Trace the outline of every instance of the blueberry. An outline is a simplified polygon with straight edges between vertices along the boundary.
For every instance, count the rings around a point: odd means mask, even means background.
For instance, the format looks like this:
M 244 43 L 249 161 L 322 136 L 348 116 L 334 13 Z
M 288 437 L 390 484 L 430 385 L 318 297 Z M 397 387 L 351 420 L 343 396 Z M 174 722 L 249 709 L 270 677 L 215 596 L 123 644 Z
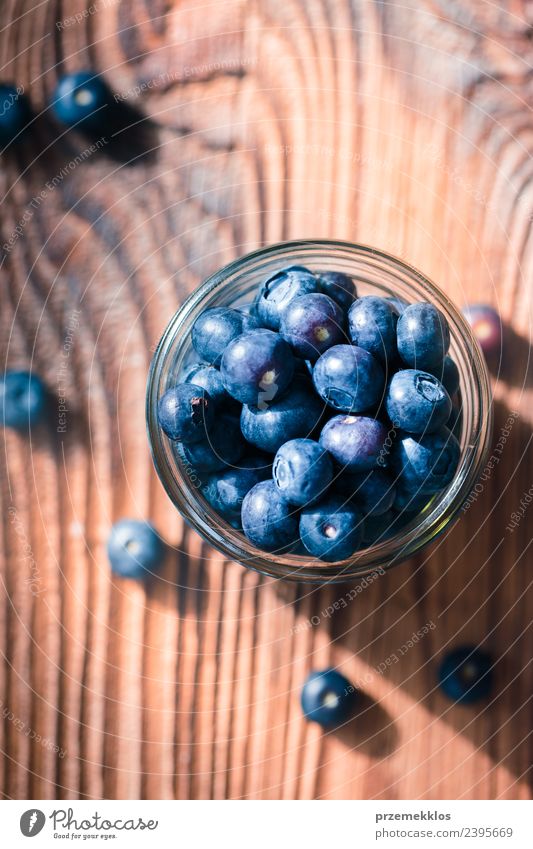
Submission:
M 347 311 L 351 305 L 357 298 L 357 289 L 352 277 L 344 273 L 331 271 L 333 272 L 322 272 L 319 276 L 321 291 L 337 302 L 342 309 Z
M 112 99 L 108 88 L 103 79 L 90 70 L 64 75 L 59 81 L 54 92 L 52 102 L 52 109 L 57 119 L 66 126 L 72 126 L 76 125 L 93 128 L 101 125 L 105 122 Z
M 252 316 L 237 309 L 223 308 L 212 308 L 204 311 L 195 321 L 192 330 L 192 345 L 203 360 L 212 365 L 219 366 L 224 352 L 228 345 L 240 335 L 259 326 L 257 320 Z
M 293 378 L 295 363 L 290 347 L 278 334 L 266 329 L 256 329 L 243 334 L 231 342 L 223 354 L 221 365 L 221 375 L 227 392 L 234 398 L 244 404 L 256 406 L 262 409 L 277 398 L 282 396 Z
M 356 502 L 365 516 L 377 516 L 385 513 L 392 507 L 395 497 L 395 486 L 392 480 L 385 470 L 375 469 L 371 471 L 359 473 L 341 472 L 336 479 L 334 483 L 335 490 Z
M 496 360 L 501 356 L 503 331 L 501 318 L 495 309 L 487 305 L 479 304 L 473 304 L 465 307 L 462 311 L 464 316 L 471 327 L 472 331 L 480 346 L 486 358 L 490 360 Z
M 448 355 L 447 355 L 442 363 L 436 367 L 431 369 L 430 372 L 441 381 L 451 399 L 459 389 L 460 385 L 460 377 L 458 368 L 454 360 Z
M 383 362 L 390 362 L 397 357 L 396 330 L 398 319 L 398 314 L 395 308 L 386 299 L 375 296 L 366 296 L 355 301 L 350 308 L 348 315 L 348 324 L 350 337 L 354 345 L 364 349 Z
M 271 465 L 262 457 L 249 457 L 241 464 L 234 468 L 212 474 L 207 480 L 203 489 L 203 495 L 215 510 L 223 517 L 232 523 L 234 527 L 241 527 L 241 510 L 244 497 L 256 484 L 270 477 L 271 471 Z
M 344 316 L 338 304 L 326 295 L 318 293 L 312 293 L 294 298 L 282 312 L 280 324 L 280 334 L 290 345 L 296 355 L 313 363 L 325 350 L 346 339 L 343 330 Z
M 386 427 L 379 421 L 369 417 L 340 415 L 334 417 L 327 422 L 320 435 L 320 444 L 330 453 L 341 468 L 356 472 L 363 471 L 368 471 L 379 465 L 385 465 L 387 454 L 387 448 L 386 443 L 388 435 Z
M 458 441 L 444 425 L 434 433 L 419 436 L 399 431 L 392 450 L 391 459 L 394 470 L 400 477 L 400 482 L 404 489 L 413 493 L 426 494 L 434 494 L 448 486 L 451 482 L 457 469 L 460 457 L 460 449 Z
M 293 266 L 277 272 L 265 282 L 258 296 L 255 307 L 257 315 L 264 326 L 273 330 L 279 329 L 282 312 L 291 301 L 298 296 L 320 291 L 319 281 L 312 272 L 301 266 Z
M 305 379 L 297 376 L 284 397 L 280 400 L 263 408 L 243 406 L 241 416 L 241 430 L 246 440 L 261 450 L 274 454 L 284 442 L 296 438 L 309 436 L 320 423 L 324 408 L 322 403 L 313 392 L 311 387 Z
M 218 409 L 222 404 L 227 404 L 231 399 L 225 389 L 219 370 L 213 366 L 203 363 L 199 363 L 194 365 L 185 373 L 184 383 L 192 383 L 206 390 L 206 391 Z
M 254 545 L 266 551 L 278 552 L 291 546 L 295 543 L 298 537 L 298 519 L 295 510 L 281 495 L 274 482 L 270 480 L 258 483 L 247 493 L 243 501 L 241 517 L 243 529 L 246 536 Z
M 438 674 L 440 687 L 447 697 L 454 701 L 466 704 L 471 704 L 484 699 L 490 695 L 493 685 L 493 659 L 488 653 L 474 646 L 463 646 L 457 648 L 445 655 L 440 665 Z
M 159 425 L 170 439 L 187 443 L 198 442 L 206 437 L 206 430 L 214 415 L 214 406 L 211 398 L 206 390 L 194 384 L 188 384 L 182 383 L 168 390 L 160 399 L 158 405 L 158 417 Z
M 430 373 L 412 369 L 404 369 L 395 373 L 390 382 L 386 398 L 386 407 L 388 416 L 395 426 L 411 433 L 428 433 L 436 430 L 448 421 L 452 408 L 452 402 L 442 383 Z
M 450 336 L 448 324 L 444 315 L 432 304 L 425 302 L 418 302 L 407 307 L 399 318 L 397 326 L 397 343 L 398 351 L 403 361 L 408 367 L 426 370 L 430 370 L 440 365 L 444 359 L 448 350 L 450 342 Z
M 29 104 L 20 87 L 17 88 L 9 84 L 0 84 L 0 145 L 4 146 L 11 142 L 23 131 L 29 120 L 30 116 Z
M 353 716 L 356 705 L 356 692 L 349 680 L 332 667 L 321 671 L 315 671 L 310 674 L 304 683 L 301 694 L 301 705 L 305 718 L 309 721 L 315 722 L 325 728 L 332 728 L 345 722 Z
M 36 426 L 43 420 L 47 404 L 47 392 L 44 384 L 38 376 L 27 371 L 14 371 L 7 371 L 0 380 L 0 407 L 3 425 L 14 429 L 22 430 L 31 426 Z
M 246 445 L 240 433 L 239 420 L 232 415 L 223 413 L 216 416 L 212 424 L 208 425 L 206 438 L 192 444 L 183 445 L 180 453 L 185 463 L 198 472 L 212 472 L 222 469 L 226 466 L 233 466 L 239 461 L 245 452 Z
M 385 380 L 383 371 L 379 363 L 371 354 L 359 347 L 348 345 L 336 345 L 320 356 L 313 370 L 313 380 L 316 390 L 326 403 L 335 409 L 344 412 L 362 412 L 378 404 L 383 392 Z
M 332 495 L 312 506 L 303 508 L 300 519 L 300 537 L 306 549 L 314 556 L 328 562 L 343 560 L 351 556 L 359 547 L 363 532 L 363 517 L 361 511 L 353 503 L 342 496 Z
M 328 488 L 333 477 L 333 467 L 331 459 L 325 450 L 316 442 L 310 439 L 299 438 L 285 442 L 278 451 L 274 459 L 273 468 L 273 479 L 281 494 L 290 503 L 301 506 L 310 504 L 322 497 Z
M 121 577 L 138 578 L 145 578 L 160 566 L 164 556 L 165 547 L 155 528 L 147 522 L 131 519 L 122 519 L 113 525 L 107 544 L 108 555 L 113 572 Z

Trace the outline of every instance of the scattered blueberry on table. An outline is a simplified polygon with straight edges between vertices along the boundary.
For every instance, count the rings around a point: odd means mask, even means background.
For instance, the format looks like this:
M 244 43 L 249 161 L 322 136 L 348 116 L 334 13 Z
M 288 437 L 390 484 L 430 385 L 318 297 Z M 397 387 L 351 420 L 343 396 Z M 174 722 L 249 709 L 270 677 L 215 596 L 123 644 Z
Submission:
M 0 407 L 2 424 L 16 430 L 21 430 L 36 426 L 42 421 L 46 410 L 47 400 L 47 393 L 45 385 L 39 376 L 31 372 L 22 370 L 12 370 L 4 373 L 0 380 Z
M 324 670 L 311 672 L 304 683 L 301 693 L 301 704 L 304 715 L 308 721 L 315 722 L 324 728 L 329 729 L 338 726 L 351 719 L 355 711 L 357 700 L 356 690 L 347 678 L 332 667 Z
M 96 128 L 106 122 L 106 113 L 112 102 L 110 92 L 104 80 L 93 71 L 81 71 L 64 75 L 59 81 L 54 91 L 51 102 L 53 112 L 60 123 L 70 127 L 75 126 Z
M 154 573 L 161 564 L 164 556 L 165 547 L 155 528 L 150 524 L 144 521 L 125 518 L 115 523 L 111 530 L 107 546 L 108 555 L 113 572 L 121 577 L 140 579 L 145 578 Z
M 24 129 L 28 122 L 30 115 L 30 111 L 28 102 L 21 88 L 5 83 L 0 83 L 0 145 L 5 146 L 14 140 Z
M 439 684 L 441 689 L 450 700 L 467 704 L 471 704 L 482 700 L 490 695 L 493 685 L 493 659 L 487 652 L 474 646 L 461 646 L 446 654 L 439 667 Z
M 485 357 L 490 359 L 499 358 L 502 348 L 503 331 L 501 318 L 495 309 L 489 305 L 479 304 L 465 306 L 462 311 L 464 316 L 471 327 L 474 335 L 478 342 Z
M 459 371 L 448 351 L 451 339 L 445 316 L 431 303 L 406 304 L 401 297 L 358 296 L 354 279 L 341 272 L 318 273 L 297 265 L 270 273 L 250 305 L 206 309 L 195 321 L 191 333 L 193 352 L 198 359 L 182 369 L 181 382 L 170 382 L 159 403 L 159 422 L 184 466 L 200 476 L 200 489 L 212 509 L 257 548 L 270 553 L 295 553 L 331 563 L 347 560 L 363 548 L 392 537 L 452 482 L 460 460 Z

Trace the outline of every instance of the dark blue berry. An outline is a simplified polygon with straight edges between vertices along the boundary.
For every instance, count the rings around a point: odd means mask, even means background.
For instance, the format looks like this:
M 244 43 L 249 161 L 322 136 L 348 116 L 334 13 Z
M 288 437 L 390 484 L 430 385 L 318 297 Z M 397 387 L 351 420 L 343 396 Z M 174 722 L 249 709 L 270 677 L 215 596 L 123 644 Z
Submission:
M 404 369 L 395 373 L 390 382 L 386 398 L 386 404 L 387 414 L 396 427 L 411 433 L 429 433 L 437 429 L 448 421 L 452 407 L 452 402 L 446 390 L 442 384 L 436 377 L 429 373 L 413 369 Z
M 8 84 L 0 84 L 0 145 L 5 146 L 14 140 L 25 128 L 30 118 L 30 111 L 28 102 L 20 87 L 18 88 Z
M 234 398 L 244 404 L 256 406 L 263 409 L 271 402 L 282 396 L 292 380 L 295 366 L 294 358 L 289 346 L 277 333 L 263 329 L 256 329 L 243 334 L 231 342 L 224 352 L 221 364 L 221 375 L 227 392 Z
M 411 368 L 426 370 L 430 370 L 440 365 L 447 353 L 450 343 L 450 335 L 447 320 L 440 310 L 430 303 L 424 302 L 418 302 L 408 306 L 399 318 L 397 326 L 397 345 L 399 354 L 406 365 Z
M 219 370 L 213 366 L 203 363 L 199 363 L 194 365 L 185 373 L 184 383 L 192 383 L 206 390 L 213 402 L 218 407 L 231 401 L 230 397 L 226 391 Z
M 309 721 L 315 722 L 325 728 L 334 728 L 349 720 L 353 716 L 357 701 L 355 689 L 348 679 L 332 667 L 321 671 L 315 671 L 310 674 L 304 683 L 301 694 L 301 705 L 305 718 Z
M 274 482 L 270 480 L 258 483 L 247 493 L 243 501 L 241 517 L 243 529 L 246 536 L 254 545 L 266 551 L 279 552 L 287 549 L 295 543 L 298 537 L 298 518 L 295 510 L 281 495 Z
M 462 311 L 464 316 L 472 329 L 473 334 L 477 340 L 486 358 L 490 360 L 496 360 L 501 356 L 503 331 L 501 318 L 495 309 L 488 305 L 478 304 L 474 304 L 465 307 Z
M 230 414 L 217 414 L 214 420 L 207 428 L 207 437 L 197 442 L 181 446 L 180 453 L 186 464 L 198 472 L 214 472 L 237 463 L 245 453 L 246 445 L 241 434 L 238 418 Z
M 161 565 L 165 551 L 165 547 L 155 528 L 147 522 L 131 519 L 122 519 L 113 525 L 108 541 L 107 547 L 108 555 L 113 572 L 122 577 L 135 578 L 146 578 Z
M 320 423 L 324 409 L 324 405 L 312 390 L 312 385 L 304 378 L 297 376 L 283 398 L 271 404 L 265 404 L 263 408 L 243 406 L 241 416 L 241 430 L 246 440 L 261 450 L 273 454 L 288 440 L 311 435 Z
M 347 412 L 362 412 L 378 404 L 383 394 L 385 379 L 383 371 L 379 363 L 370 353 L 359 347 L 348 345 L 336 345 L 320 356 L 313 370 L 313 381 L 317 392 L 326 403 L 338 411 Z
M 385 513 L 392 507 L 395 497 L 395 485 L 388 473 L 381 469 L 375 469 L 371 471 L 359 473 L 341 472 L 335 480 L 334 485 L 335 490 L 356 502 L 365 516 L 377 516 Z
M 359 548 L 363 532 L 363 516 L 360 510 L 354 503 L 342 496 L 336 495 L 330 495 L 315 505 L 306 507 L 302 511 L 300 519 L 300 537 L 305 547 L 311 554 L 320 559 L 329 562 L 334 562 L 348 558 Z
M 458 368 L 453 359 L 447 354 L 442 364 L 430 370 L 431 373 L 439 379 L 444 386 L 451 399 L 459 389 L 460 385 L 460 376 Z
M 381 361 L 390 363 L 397 357 L 396 334 L 396 328 L 398 320 L 398 314 L 394 306 L 385 299 L 375 296 L 364 296 L 355 301 L 350 308 L 348 318 L 349 335 L 354 345 L 364 349 Z
M 487 698 L 491 693 L 493 686 L 493 659 L 488 653 L 474 646 L 462 646 L 448 653 L 443 659 L 439 668 L 439 683 L 440 687 L 447 697 L 454 701 L 466 704 L 471 704 Z
M 221 362 L 223 353 L 229 344 L 240 335 L 259 326 L 257 320 L 252 316 L 237 309 L 223 308 L 212 308 L 204 311 L 195 321 L 192 330 L 192 342 L 193 346 L 202 359 L 208 363 L 218 367 Z
M 90 70 L 64 75 L 59 81 L 54 92 L 52 100 L 52 109 L 57 119 L 66 126 L 77 126 L 95 128 L 103 125 L 108 117 L 108 113 L 112 100 L 109 90 L 103 79 Z
M 297 356 L 313 363 L 325 350 L 345 340 L 345 335 L 343 331 L 344 316 L 338 304 L 326 295 L 318 293 L 313 293 L 294 298 L 282 312 L 280 326 L 280 334 L 290 345 Z
M 245 496 L 257 483 L 270 477 L 272 467 L 265 458 L 259 457 L 255 458 L 249 457 L 241 464 L 234 468 L 212 474 L 206 481 L 202 491 L 205 498 L 218 513 L 237 527 L 241 527 L 241 514 L 242 504 Z
M 460 457 L 460 447 L 458 441 L 444 425 L 437 432 L 420 436 L 399 432 L 392 450 L 391 461 L 394 470 L 400 477 L 399 483 L 408 491 L 418 494 L 433 494 L 447 487 L 451 482 L 457 469 Z
M 344 311 L 347 311 L 351 305 L 357 298 L 357 288 L 351 276 L 341 272 L 322 272 L 319 276 L 321 291 L 337 302 Z
M 43 420 L 47 404 L 47 392 L 44 384 L 38 376 L 27 371 L 14 371 L 7 371 L 0 380 L 0 408 L 3 424 L 14 429 L 22 430 L 31 426 L 36 426 Z
M 327 422 L 320 435 L 320 444 L 330 453 L 341 468 L 356 472 L 368 471 L 379 465 L 385 465 L 387 457 L 387 428 L 380 422 L 370 417 L 338 415 L 334 417 Z
M 275 330 L 279 329 L 282 312 L 293 299 L 302 295 L 320 291 L 319 281 L 311 271 L 300 266 L 292 266 L 292 267 L 278 271 L 265 282 L 260 292 L 255 305 L 255 311 L 263 326 Z
M 161 427 L 168 437 L 173 440 L 189 443 L 200 441 L 206 437 L 206 430 L 213 418 L 215 409 L 211 398 L 206 390 L 199 386 L 183 383 L 168 390 L 160 399 L 158 405 L 158 420 Z
M 275 456 L 272 469 L 273 479 L 281 494 L 290 503 L 302 506 L 311 504 L 323 496 L 331 483 L 333 476 L 333 465 L 328 453 L 316 442 L 310 439 L 299 438 L 285 442 L 280 448 Z

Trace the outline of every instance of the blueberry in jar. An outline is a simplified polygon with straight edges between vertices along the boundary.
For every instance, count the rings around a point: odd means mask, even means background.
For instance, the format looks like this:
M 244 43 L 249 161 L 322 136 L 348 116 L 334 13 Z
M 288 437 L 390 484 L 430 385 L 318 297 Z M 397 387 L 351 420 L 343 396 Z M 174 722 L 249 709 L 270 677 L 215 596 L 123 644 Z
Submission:
M 0 145 L 4 146 L 11 142 L 25 129 L 30 117 L 30 111 L 28 102 L 20 87 L 18 88 L 10 84 L 1 83 L 0 86 Z
M 354 473 L 345 471 L 338 474 L 334 482 L 334 490 L 353 500 L 359 505 L 365 516 L 376 516 L 386 513 L 393 505 L 395 498 L 396 490 L 394 482 L 390 475 L 383 469 L 374 469 L 368 472 Z
M 313 370 L 313 380 L 316 391 L 328 405 L 339 411 L 347 413 L 363 412 L 377 405 L 382 398 L 385 382 L 385 377 L 381 365 L 370 353 L 359 347 L 348 345 L 336 345 L 321 355 Z
M 361 511 L 354 503 L 342 496 L 336 495 L 331 495 L 315 504 L 304 508 L 301 513 L 299 529 L 301 541 L 309 553 L 318 558 L 327 562 L 334 562 L 348 558 L 359 548 L 363 533 L 363 516 Z
M 262 408 L 282 396 L 293 378 L 295 364 L 292 352 L 288 344 L 278 334 L 266 329 L 256 329 L 240 335 L 227 346 L 223 354 L 221 364 L 221 374 L 226 391 L 234 398 L 244 404 L 256 406 Z
M 298 538 L 298 517 L 294 507 L 282 497 L 273 480 L 259 482 L 247 493 L 243 500 L 241 516 L 244 533 L 248 540 L 261 549 L 272 552 L 280 552 L 288 549 L 294 545 Z
M 330 453 L 340 468 L 355 472 L 364 472 L 386 464 L 388 457 L 388 431 L 384 424 L 377 420 L 369 417 L 340 415 L 334 417 L 327 422 L 322 430 L 319 441 L 322 446 Z
M 155 528 L 148 522 L 131 519 L 121 519 L 113 525 L 107 544 L 107 551 L 113 572 L 119 576 L 138 579 L 147 577 L 161 565 L 164 555 L 165 547 Z
M 357 701 L 355 689 L 348 679 L 335 669 L 329 668 L 324 670 L 311 672 L 304 684 L 301 693 L 301 705 L 304 716 L 308 721 L 315 722 L 325 728 L 333 728 L 351 719 L 356 707 Z
M 280 334 L 290 345 L 296 356 L 313 363 L 326 349 L 343 341 L 345 337 L 343 330 L 344 316 L 340 307 L 329 296 L 319 293 L 313 293 L 294 298 L 282 312 L 280 324 Z
M 112 101 L 109 90 L 103 79 L 91 71 L 81 71 L 63 76 L 59 81 L 54 92 L 52 102 L 52 109 L 57 119 L 63 124 L 71 127 L 75 125 L 94 128 L 103 124 L 108 116 L 106 114 L 111 105 Z
M 264 284 L 255 303 L 255 312 L 263 326 L 272 330 L 279 330 L 282 312 L 293 299 L 299 296 L 321 291 L 318 278 L 309 270 L 301 266 L 293 266 L 276 272 Z
M 219 370 L 214 366 L 203 363 L 197 363 L 190 368 L 185 374 L 184 379 L 184 383 L 192 383 L 206 390 L 217 409 L 224 407 L 230 407 L 234 402 L 226 391 Z
M 427 302 L 420 302 L 408 305 L 398 320 L 397 329 L 397 347 L 401 358 L 408 367 L 423 370 L 430 370 L 440 365 L 447 353 L 450 343 L 450 336 L 448 324 L 445 317 L 437 307 Z
M 391 463 L 394 470 L 399 477 L 399 483 L 406 489 L 414 493 L 425 494 L 433 494 L 447 487 L 451 482 L 458 467 L 460 455 L 460 447 L 456 437 L 443 425 L 437 432 L 419 436 L 399 431 L 391 453 Z
M 319 274 L 320 286 L 320 290 L 338 303 L 344 311 L 348 311 L 351 305 L 357 299 L 357 289 L 352 277 L 345 273 L 344 272 L 323 272 Z
M 258 483 L 270 477 L 272 467 L 264 457 L 249 457 L 241 465 L 240 463 L 235 467 L 211 474 L 205 483 L 202 491 L 205 498 L 220 515 L 232 523 L 234 527 L 241 528 L 241 513 L 243 500 L 247 493 Z
M 11 370 L 6 372 L 0 380 L 0 403 L 1 421 L 5 426 L 18 430 L 36 426 L 42 422 L 46 409 L 48 396 L 45 385 L 39 376 L 28 371 L 22 370 Z
M 297 375 L 282 399 L 269 404 L 265 403 L 261 407 L 244 405 L 241 414 L 241 430 L 246 440 L 260 450 L 274 454 L 284 442 L 300 437 L 308 437 L 319 426 L 324 410 L 324 405 L 312 391 L 312 387 L 307 380 Z
M 448 421 L 452 408 L 452 402 L 442 383 L 430 373 L 412 369 L 403 369 L 394 374 L 389 384 L 386 399 L 386 407 L 388 416 L 395 426 L 410 433 L 420 434 L 432 432 Z
M 216 415 L 212 423 L 208 425 L 206 434 L 204 439 L 192 443 L 180 445 L 180 453 L 186 464 L 196 471 L 201 473 L 218 471 L 228 466 L 232 466 L 238 462 L 246 451 L 246 445 L 241 434 L 238 418 L 229 413 L 222 413 Z
M 225 308 L 212 308 L 204 311 L 195 321 L 192 330 L 192 344 L 198 354 L 206 363 L 219 367 L 223 353 L 229 344 L 240 335 L 257 327 L 258 323 L 254 317 L 237 309 Z
M 487 652 L 474 646 L 461 646 L 448 653 L 442 660 L 438 674 L 440 687 L 447 697 L 454 701 L 466 704 L 472 704 L 488 697 L 493 689 L 493 659 Z
M 160 426 L 168 437 L 172 440 L 188 443 L 196 442 L 205 438 L 207 429 L 214 416 L 214 406 L 211 398 L 207 391 L 198 385 L 182 383 L 168 390 L 160 399 L 158 405 L 158 420 Z
M 298 438 L 286 442 L 279 448 L 274 459 L 272 470 L 273 480 L 282 496 L 292 504 L 303 506 L 311 504 L 323 496 L 331 483 L 333 476 L 333 467 L 331 459 L 325 449 L 316 442 L 310 439 Z
M 460 377 L 458 368 L 454 360 L 448 355 L 447 355 L 442 363 L 438 366 L 431 369 L 430 372 L 441 381 L 451 399 L 459 389 L 460 385 Z
M 397 356 L 396 330 L 398 319 L 398 313 L 395 307 L 384 298 L 370 295 L 358 299 L 351 306 L 348 315 L 349 334 L 353 344 L 367 351 L 381 361 L 390 364 Z

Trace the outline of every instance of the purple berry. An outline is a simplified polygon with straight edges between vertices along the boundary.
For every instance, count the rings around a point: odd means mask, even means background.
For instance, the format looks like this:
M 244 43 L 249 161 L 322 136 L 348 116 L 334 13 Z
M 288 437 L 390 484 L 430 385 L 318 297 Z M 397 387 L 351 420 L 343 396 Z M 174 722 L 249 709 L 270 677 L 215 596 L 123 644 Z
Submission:
M 325 352 L 318 360 L 313 371 L 313 381 L 317 392 L 326 403 L 338 411 L 359 413 L 377 405 L 382 397 L 385 380 L 383 371 L 379 363 L 371 354 L 359 347 L 348 345 L 336 345 Z
M 221 374 L 226 391 L 234 398 L 244 404 L 256 406 L 262 408 L 282 395 L 292 380 L 295 365 L 293 355 L 289 346 L 277 333 L 263 329 L 256 329 L 243 334 L 232 341 L 224 351 L 221 364 Z
M 313 362 L 327 349 L 343 341 L 345 337 L 343 330 L 344 316 L 338 304 L 326 295 L 318 293 L 313 293 L 300 296 L 292 300 L 282 313 L 280 325 L 280 334 L 290 345 L 296 355 L 308 361 Z
M 330 453 L 341 468 L 356 472 L 368 471 L 386 463 L 388 429 L 380 422 L 370 417 L 338 415 L 329 420 L 324 427 L 320 436 L 320 444 Z

